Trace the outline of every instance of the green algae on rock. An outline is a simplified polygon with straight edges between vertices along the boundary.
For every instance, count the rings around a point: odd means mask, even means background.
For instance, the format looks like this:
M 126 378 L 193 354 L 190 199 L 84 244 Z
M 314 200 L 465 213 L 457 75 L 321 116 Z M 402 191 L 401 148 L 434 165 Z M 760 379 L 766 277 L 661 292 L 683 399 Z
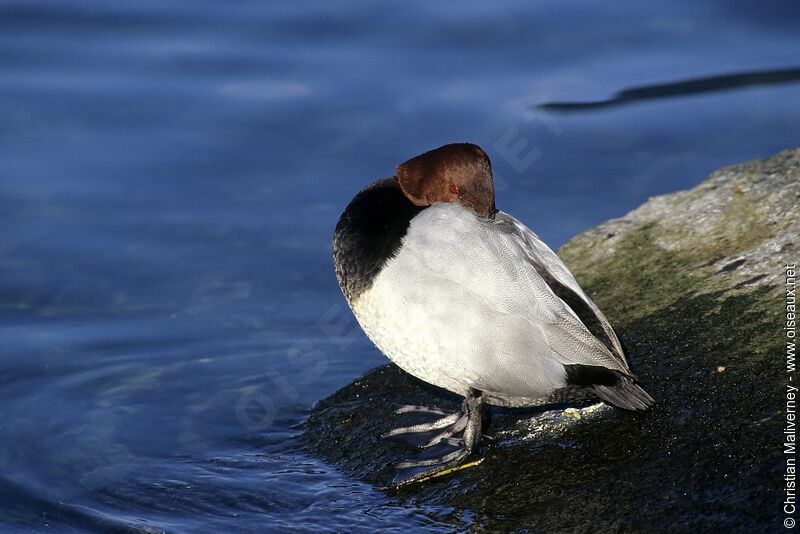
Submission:
M 491 429 L 498 440 L 480 452 L 486 459 L 478 466 L 404 489 L 397 495 L 411 504 L 442 506 L 455 525 L 463 525 L 461 513 L 468 512 L 472 523 L 490 530 L 650 530 L 654 528 L 759 530 L 780 524 L 783 478 L 781 402 L 784 391 L 782 305 L 784 264 L 796 261 L 800 208 L 800 148 L 758 161 L 723 168 L 694 189 L 653 198 L 626 216 L 605 223 L 570 240 L 559 253 L 579 281 L 617 329 L 635 372 L 658 403 L 648 412 L 634 414 L 596 405 L 575 412 L 562 406 L 523 411 L 493 410 Z M 391 364 L 375 369 L 318 404 L 305 424 L 302 438 L 310 451 L 351 476 L 385 486 L 396 473 L 392 465 L 415 451 L 401 441 L 379 438 L 400 421 L 391 411 L 406 403 L 455 409 L 460 399 L 414 379 Z
M 782 265 L 797 257 L 797 237 L 800 233 L 800 151 L 795 148 L 766 159 L 722 168 L 692 190 L 655 197 L 622 218 L 611 220 L 572 239 L 561 248 L 559 254 L 594 300 L 620 330 L 622 326 L 619 322 L 642 316 L 686 295 L 718 291 L 749 291 L 762 286 L 782 286 Z

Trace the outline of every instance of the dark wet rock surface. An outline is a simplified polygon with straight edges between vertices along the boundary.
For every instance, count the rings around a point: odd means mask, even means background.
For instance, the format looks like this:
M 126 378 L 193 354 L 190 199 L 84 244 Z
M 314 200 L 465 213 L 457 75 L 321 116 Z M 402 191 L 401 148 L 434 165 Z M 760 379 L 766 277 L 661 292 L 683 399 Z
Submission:
M 783 495 L 782 404 L 785 394 L 782 265 L 797 260 L 800 149 L 763 160 L 721 169 L 693 190 L 655 198 L 623 218 L 613 220 L 572 239 L 559 253 L 616 328 L 635 371 L 658 404 L 647 413 L 630 413 L 591 403 L 578 409 L 561 406 L 522 411 L 492 409 L 490 431 L 497 439 L 482 444 L 480 465 L 427 482 L 392 491 L 408 504 L 451 506 L 454 518 L 469 517 L 469 523 L 492 530 L 595 531 L 601 530 L 750 531 L 780 528 Z M 391 413 L 403 404 L 421 404 L 454 410 L 461 399 L 421 383 L 390 364 L 368 373 L 317 405 L 304 427 L 303 439 L 308 449 L 348 475 L 386 487 L 397 474 L 392 465 L 419 453 L 410 443 L 399 439 L 380 439 L 381 434 L 416 417 Z

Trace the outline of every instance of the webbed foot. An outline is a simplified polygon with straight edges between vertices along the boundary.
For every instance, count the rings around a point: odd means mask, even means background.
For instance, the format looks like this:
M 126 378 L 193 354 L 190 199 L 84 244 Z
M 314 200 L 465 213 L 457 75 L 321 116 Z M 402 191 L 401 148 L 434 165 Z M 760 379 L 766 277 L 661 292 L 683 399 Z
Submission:
M 481 392 L 471 390 L 465 399 L 459 412 L 445 416 L 430 422 L 397 428 L 385 434 L 384 437 L 415 433 L 422 433 L 442 430 L 419 448 L 427 449 L 444 441 L 460 447 L 454 451 L 437 458 L 404 461 L 396 465 L 400 469 L 423 467 L 427 468 L 395 483 L 394 488 L 442 475 L 457 469 L 476 451 L 482 434 L 482 403 Z M 443 414 L 442 410 L 416 407 L 402 407 L 397 413 L 417 412 Z M 462 432 L 462 437 L 459 441 L 453 437 Z

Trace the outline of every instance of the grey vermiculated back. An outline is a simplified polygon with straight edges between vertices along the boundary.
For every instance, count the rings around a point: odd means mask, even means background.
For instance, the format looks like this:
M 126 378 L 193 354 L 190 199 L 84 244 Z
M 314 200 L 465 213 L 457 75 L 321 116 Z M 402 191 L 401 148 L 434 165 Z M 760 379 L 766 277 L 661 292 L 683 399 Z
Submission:
M 569 386 L 565 364 L 607 368 L 624 376 L 630 373 L 624 358 L 612 351 L 587 328 L 576 313 L 551 288 L 529 259 L 540 257 L 550 273 L 564 284 L 574 286 L 576 295 L 584 294 L 554 252 L 548 257 L 531 246 L 547 247 L 531 232 L 524 234 L 510 224 L 504 224 L 510 231 L 498 231 L 497 221 L 479 218 L 472 210 L 456 204 L 435 204 L 413 217 L 396 255 L 387 262 L 369 290 L 363 292 L 353 304 L 355 314 L 365 331 L 381 350 L 403 369 L 425 381 L 465 396 L 471 387 L 486 392 L 487 402 L 508 406 L 528 406 L 537 404 L 556 390 Z M 592 383 L 582 383 L 582 387 L 591 387 Z M 597 309 L 595 317 L 603 317 Z

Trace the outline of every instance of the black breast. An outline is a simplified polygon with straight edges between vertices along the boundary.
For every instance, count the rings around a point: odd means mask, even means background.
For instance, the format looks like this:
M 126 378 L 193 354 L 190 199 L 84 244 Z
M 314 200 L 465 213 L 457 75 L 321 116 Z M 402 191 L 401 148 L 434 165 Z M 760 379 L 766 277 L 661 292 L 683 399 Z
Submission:
M 407 231 L 411 219 L 424 209 L 411 203 L 402 192 L 395 178 L 387 178 L 371 184 L 356 195 L 342 214 L 336 226 L 333 241 L 333 259 L 338 282 L 346 298 L 351 302 L 372 285 L 375 278 L 387 261 L 396 254 Z

